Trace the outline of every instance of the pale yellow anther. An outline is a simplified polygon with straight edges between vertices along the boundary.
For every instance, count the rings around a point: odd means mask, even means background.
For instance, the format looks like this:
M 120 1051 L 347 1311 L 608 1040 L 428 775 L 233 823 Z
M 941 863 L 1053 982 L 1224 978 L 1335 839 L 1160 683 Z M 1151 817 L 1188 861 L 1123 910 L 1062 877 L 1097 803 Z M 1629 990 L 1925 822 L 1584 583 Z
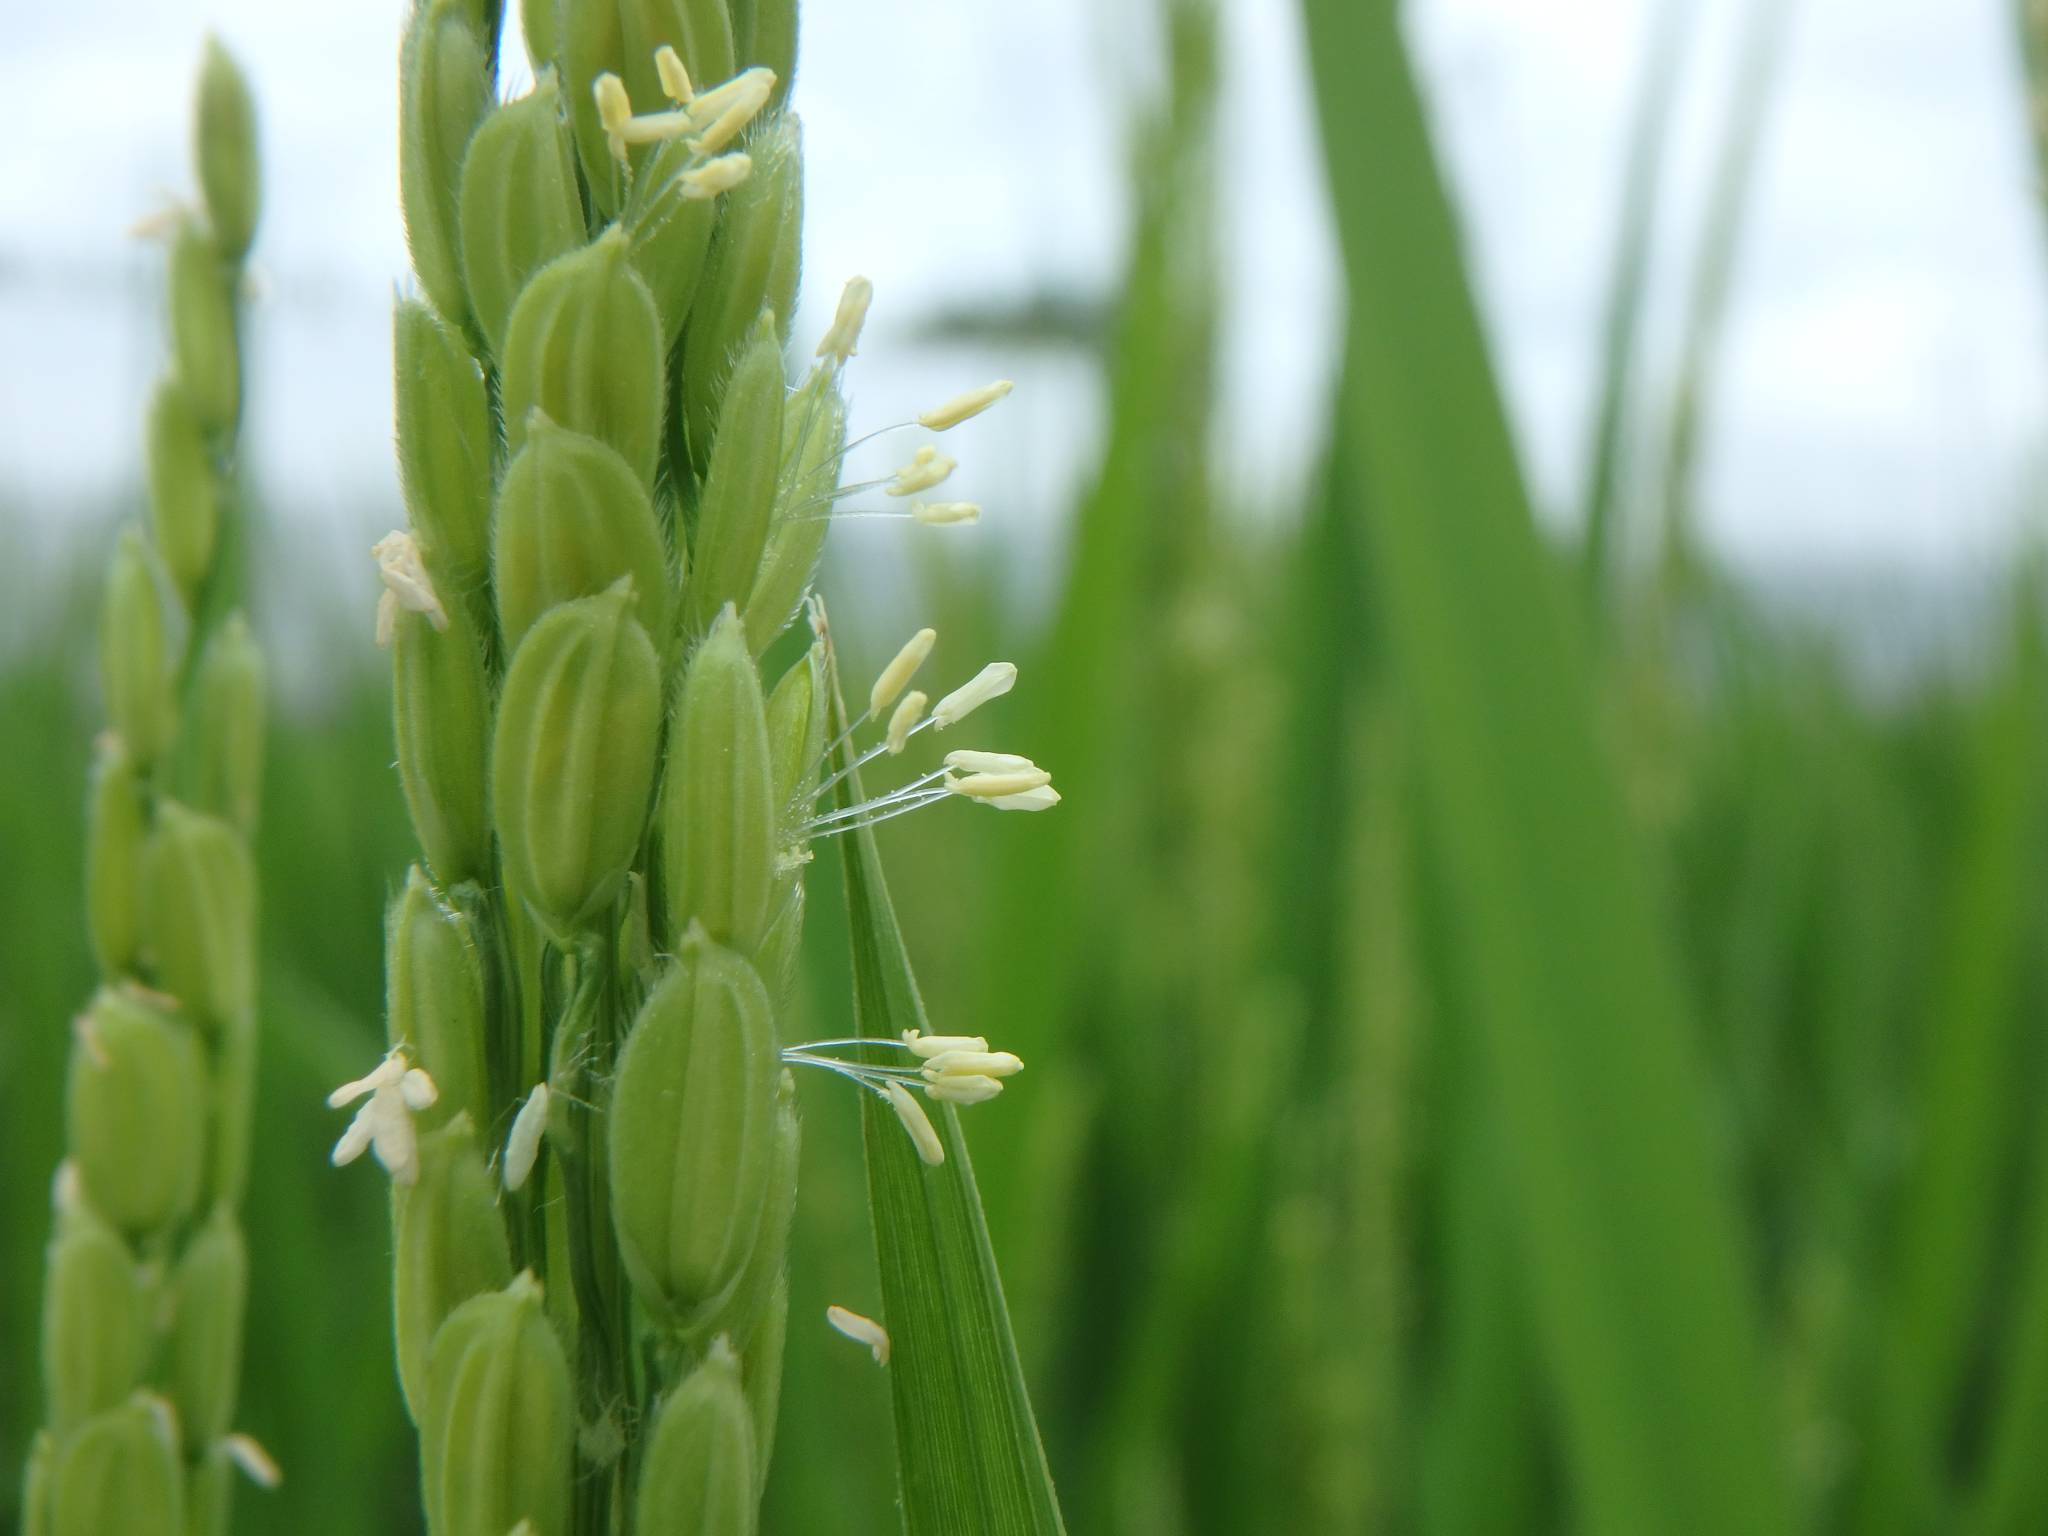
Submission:
M 987 1042 L 984 1037 L 951 1035 L 924 1035 L 914 1029 L 903 1033 L 902 1038 L 906 1046 L 919 1058 L 928 1059 L 950 1052 L 963 1051 L 987 1051 Z
M 940 1078 L 926 1083 L 923 1089 L 929 1099 L 967 1106 L 987 1101 L 1001 1093 L 1004 1085 L 994 1077 L 984 1074 L 967 1074 Z
M 683 172 L 678 179 L 683 187 L 683 196 L 690 200 L 708 199 L 729 191 L 746 180 L 752 169 L 751 157 L 742 152 L 735 152 L 706 162 L 702 165 Z
M 894 497 L 908 496 L 928 490 L 943 482 L 957 466 L 957 462 L 928 445 L 918 449 L 909 462 L 898 469 L 894 477 L 884 488 L 887 495 Z
M 606 134 L 611 154 L 623 164 L 627 158 L 623 132 L 632 115 L 630 98 L 622 80 L 614 73 L 606 72 L 598 75 L 593 82 L 592 90 L 600 121 Z
M 694 122 L 701 129 L 707 129 L 722 118 L 737 105 L 751 104 L 748 108 L 749 117 L 760 109 L 773 93 L 776 77 L 772 70 L 756 65 L 710 89 L 696 95 L 688 105 Z
M 767 100 L 768 91 L 765 87 L 758 95 L 749 94 L 734 101 L 695 138 L 691 140 L 691 147 L 699 154 L 715 154 L 740 135 L 753 120 Z M 769 78 L 772 87 L 772 74 Z
M 890 1355 L 890 1338 L 886 1330 L 876 1321 L 835 1304 L 828 1306 L 826 1313 L 828 1323 L 833 1329 L 849 1339 L 868 1347 L 876 1365 L 887 1366 Z
M 695 93 L 682 59 L 672 46 L 664 45 L 655 52 L 654 61 L 664 94 L 679 105 L 686 106 L 694 99 Z
M 681 138 L 691 131 L 692 125 L 686 112 L 679 110 L 631 116 L 618 126 L 616 133 L 622 141 L 630 145 L 645 145 Z
M 957 1049 L 942 1052 L 931 1058 L 922 1070 L 922 1075 L 930 1082 L 939 1078 L 981 1075 L 998 1078 L 1011 1076 L 1023 1070 L 1023 1062 L 1015 1054 L 1008 1052 L 967 1049 Z
M 964 773 L 997 774 L 1035 771 L 1039 766 L 1027 757 L 1015 754 L 979 751 L 962 749 L 946 753 L 944 765 Z
M 409 533 L 395 529 L 371 548 L 378 565 L 379 576 L 387 590 L 381 600 L 378 617 L 378 644 L 389 645 L 399 609 L 423 614 L 436 631 L 446 631 L 449 620 L 425 568 L 417 545 Z
M 989 800 L 1020 794 L 1050 784 L 1052 776 L 1044 770 L 995 774 L 974 774 L 946 779 L 946 787 L 952 792 L 969 798 Z
M 258 1487 L 268 1490 L 277 1488 L 282 1483 L 282 1471 L 276 1461 L 260 1443 L 246 1433 L 231 1433 L 220 1442 L 221 1448 L 231 1462 Z
M 945 1161 L 944 1147 L 924 1109 L 902 1084 L 892 1080 L 885 1087 L 886 1096 L 921 1158 L 926 1164 L 936 1166 Z
M 917 522 L 929 526 L 944 526 L 979 522 L 982 510 L 979 504 L 972 502 L 932 502 L 916 501 L 911 505 L 910 514 Z
M 890 717 L 885 737 L 888 753 L 898 755 L 905 749 L 912 729 L 922 717 L 929 700 L 924 692 L 914 690 L 903 697 Z
M 413 1115 L 434 1105 L 439 1090 L 425 1071 L 412 1066 L 402 1049 L 392 1049 L 369 1075 L 341 1086 L 328 1096 L 329 1107 L 338 1108 L 368 1097 L 332 1151 L 330 1162 L 341 1167 L 370 1149 L 397 1183 L 409 1185 L 417 1181 L 419 1168 Z
M 508 1134 L 502 1171 L 504 1187 L 511 1191 L 518 1191 L 528 1179 L 536 1163 L 547 1121 L 550 1093 L 548 1085 L 544 1082 L 536 1085 L 523 1103 Z
M 916 632 L 903 646 L 877 677 L 871 689 L 869 705 L 869 716 L 878 716 L 894 702 L 929 655 L 936 641 L 936 629 L 924 628 Z
M 854 276 L 844 285 L 833 322 L 821 340 L 815 355 L 820 358 L 832 358 L 842 364 L 856 355 L 858 339 L 873 297 L 872 283 L 864 276 Z
M 1048 784 L 1012 795 L 1001 796 L 990 799 L 986 803 L 1000 810 L 1032 812 L 1048 809 L 1060 803 L 1061 797 L 1057 790 Z
M 1008 662 L 992 662 L 966 684 L 940 700 L 931 713 L 937 729 L 943 730 L 984 704 L 1009 692 L 1014 685 L 1017 675 L 1016 665 Z
M 944 431 L 985 411 L 1013 391 L 1013 382 L 1007 379 L 994 381 L 977 389 L 967 391 L 920 415 L 917 419 L 919 424 L 932 431 Z

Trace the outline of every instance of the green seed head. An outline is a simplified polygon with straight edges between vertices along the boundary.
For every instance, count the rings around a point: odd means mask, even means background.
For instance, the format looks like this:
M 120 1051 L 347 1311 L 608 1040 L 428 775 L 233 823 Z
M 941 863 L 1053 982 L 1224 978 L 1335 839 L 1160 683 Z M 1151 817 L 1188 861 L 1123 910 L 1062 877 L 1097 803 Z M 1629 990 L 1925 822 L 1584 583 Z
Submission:
M 670 746 L 670 770 L 664 786 L 661 829 L 670 930 L 675 933 L 696 922 L 712 940 L 751 957 L 757 949 L 768 924 L 777 853 L 777 805 L 770 760 L 766 716 L 757 673 L 736 614 L 728 606 L 690 660 Z
M 188 607 L 192 607 L 212 561 L 219 521 L 219 491 L 205 429 L 186 390 L 175 377 L 160 381 L 150 407 L 147 432 L 147 457 L 151 530 L 166 565 Z
M 733 29 L 726 0 L 618 0 L 625 62 L 624 80 L 635 103 L 653 103 L 662 99 L 661 83 L 654 62 L 654 54 L 663 46 L 673 47 L 696 82 L 713 83 L 725 80 L 736 71 Z
M 496 1194 L 470 1119 L 465 1113 L 419 1139 L 419 1177 L 413 1185 L 394 1184 L 394 1315 L 400 1383 L 409 1412 L 418 1423 L 425 1407 L 431 1350 L 438 1330 L 452 1312 L 471 1297 L 499 1291 L 512 1280 L 504 1227 L 495 1202 Z
M 559 0 L 520 0 L 520 14 L 523 33 L 532 67 L 536 75 L 555 64 L 557 53 L 557 16 Z
M 686 1336 L 700 1336 L 729 1306 L 753 1255 L 776 1159 L 776 1086 L 778 1063 L 769 998 L 749 963 L 693 932 L 685 941 L 679 959 L 643 1005 L 619 1060 L 611 1107 L 609 1145 L 613 1215 L 628 1275 L 649 1314 Z
M 726 1304 L 704 1330 L 746 1339 L 758 1329 L 762 1318 L 786 1278 L 790 1228 L 795 1213 L 801 1148 L 801 1126 L 793 1074 L 785 1068 L 777 1076 L 772 1158 L 756 1238 L 744 1272 Z
M 753 167 L 747 179 L 723 197 L 723 214 L 683 342 L 683 412 L 692 455 L 701 464 L 707 460 L 723 394 L 737 358 L 764 307 L 774 312 L 777 331 L 786 334 L 796 291 L 800 251 L 802 160 L 799 127 L 793 114 L 782 113 L 757 125 L 746 145 Z
M 735 366 L 720 409 L 719 428 L 699 508 L 693 553 L 692 579 L 687 597 L 690 632 L 702 633 L 722 607 L 747 604 L 768 538 L 782 459 L 784 386 L 781 353 L 773 313 L 762 311 Z
M 527 96 L 493 110 L 474 134 L 463 165 L 459 205 L 461 253 L 472 312 L 493 351 L 503 355 L 508 321 L 517 296 L 535 272 L 583 243 L 584 227 L 569 142 L 553 71 L 547 71 Z
M 86 1422 L 61 1446 L 50 1482 L 50 1536 L 184 1536 L 184 1477 L 171 1411 L 163 1401 L 138 1393 L 121 1405 Z
M 214 1029 L 247 1013 L 254 999 L 255 874 L 247 846 L 235 828 L 217 818 L 171 802 L 162 803 L 144 855 L 144 949 L 153 958 L 158 982 L 202 1023 Z
M 194 126 L 193 152 L 209 218 L 224 257 L 239 264 L 252 242 L 261 208 L 260 161 L 254 106 L 247 80 L 225 48 L 215 38 L 208 38 L 201 68 Z
M 797 0 L 732 0 L 731 7 L 738 63 L 741 67 L 762 66 L 774 71 L 776 84 L 769 108 L 778 108 L 786 103 L 793 79 L 797 56 Z
M 430 1073 L 439 1091 L 435 1104 L 420 1116 L 425 1124 L 467 1111 L 474 1119 L 485 1119 L 485 985 L 483 963 L 468 916 L 442 902 L 419 866 L 412 867 L 404 890 L 392 901 L 387 920 L 387 1024 L 392 1045 L 404 1047 L 416 1064 Z
M 188 1465 L 186 1477 L 187 1507 L 183 1536 L 229 1536 L 236 1466 L 226 1446 L 216 1443 L 204 1451 L 199 1460 Z
M 399 770 L 412 820 L 435 877 L 444 887 L 484 877 L 489 867 L 489 801 L 486 778 L 491 699 L 480 648 L 468 605 L 458 601 L 446 608 L 444 629 L 436 629 L 429 614 L 402 611 L 396 619 L 394 653 L 394 707 Z
M 125 1241 L 80 1202 L 64 1215 L 59 1232 L 48 1249 L 41 1355 L 49 1425 L 62 1436 L 87 1419 L 120 1405 L 139 1382 L 150 1352 L 145 1285 Z
M 523 446 L 531 412 L 537 407 L 554 422 L 602 440 L 622 455 L 651 494 L 662 440 L 664 348 L 661 324 L 652 295 L 631 264 L 627 236 L 615 225 L 590 246 L 554 261 L 527 284 L 512 311 L 504 354 L 503 391 L 509 446 L 515 453 Z
M 774 520 L 745 611 L 749 640 L 757 655 L 763 651 L 793 620 L 814 576 L 829 526 L 829 496 L 839 483 L 838 461 L 846 436 L 846 402 L 837 384 L 837 370 L 816 367 L 785 407 L 781 462 L 786 468 L 777 489 Z
M 526 1521 L 534 1536 L 567 1536 L 577 1422 L 567 1361 L 544 1311 L 539 1283 L 527 1272 L 501 1290 L 471 1297 L 452 1312 L 436 1333 L 430 1357 L 425 1411 L 420 1420 L 422 1469 L 428 1530 L 435 1536 L 503 1536 Z
M 752 1415 L 743 1388 L 739 1363 L 723 1337 L 715 1340 L 705 1358 L 662 1402 L 648 1440 L 638 1496 L 639 1521 L 649 1531 L 718 1533 L 722 1536 L 750 1536 L 757 1528 L 758 1489 Z
M 630 580 L 623 579 L 606 593 L 555 606 L 521 640 L 506 679 L 495 739 L 493 769 L 504 878 L 558 942 L 585 931 L 618 895 L 645 826 L 655 770 L 661 715 L 660 667 L 653 645 L 636 617 Z
M 757 968 L 779 1013 L 793 997 L 806 909 L 806 898 L 801 866 L 792 862 L 788 869 L 779 874 L 771 896 L 773 914 L 761 942 L 756 959 Z
M 663 143 L 637 176 L 627 212 L 633 266 L 647 283 L 661 315 L 664 349 L 672 348 L 684 326 L 703 275 L 719 207 L 716 199 L 683 196 L 677 177 L 697 160 L 686 139 Z
M 776 685 L 767 703 L 767 721 L 775 801 L 779 822 L 786 835 L 807 817 L 824 743 L 824 646 L 818 641 L 788 669 Z
M 212 234 L 197 219 L 183 219 L 170 247 L 169 298 L 175 371 L 200 426 L 210 434 L 231 431 L 238 415 L 240 392 L 239 361 L 232 297 L 236 269 L 225 260 Z
M 253 834 L 260 805 L 264 743 L 266 667 L 244 616 L 234 613 L 208 638 L 195 681 L 190 735 L 191 801 L 195 806 L 229 821 L 247 837 Z
M 111 980 L 134 970 L 141 932 L 141 861 L 145 835 L 142 790 L 131 755 L 119 736 L 109 731 L 99 740 L 89 801 L 86 870 L 88 924 L 95 957 L 103 976 Z
M 417 7 L 401 53 L 400 100 L 400 186 L 409 246 L 423 288 L 444 317 L 461 326 L 469 319 L 460 258 L 458 198 L 462 164 L 472 134 L 490 106 L 489 44 L 460 0 L 424 0 Z
M 775 1441 L 786 1345 L 789 1308 L 787 1273 L 780 1276 L 763 1313 L 741 1345 L 743 1384 L 754 1435 L 757 1497 L 764 1490 Z
M 622 74 L 625 64 L 618 0 L 557 0 L 554 29 L 571 125 L 593 208 L 602 216 L 609 216 L 619 209 L 624 181 L 623 170 L 613 158 L 592 90 L 600 74 Z
M 408 299 L 398 303 L 394 317 L 394 341 L 397 450 L 407 509 L 430 560 L 465 590 L 481 583 L 487 570 L 493 435 L 482 370 L 459 333 L 423 302 Z
M 67 1090 L 68 1139 L 86 1199 L 108 1222 L 129 1233 L 150 1233 L 184 1218 L 196 1204 L 202 1180 L 207 1110 L 202 1047 L 190 1023 L 127 991 L 103 988 L 75 1027 Z
M 55 1442 L 49 1430 L 42 1430 L 34 1437 L 23 1475 L 21 1536 L 49 1536 L 51 1528 L 51 1486 L 56 1455 Z
M 168 1342 L 168 1389 L 187 1443 L 195 1447 L 212 1445 L 229 1431 L 241 1369 L 244 1302 L 247 1286 L 247 1258 L 242 1236 L 230 1213 L 218 1210 L 188 1246 L 171 1277 L 169 1299 L 172 1319 Z
M 654 638 L 669 635 L 672 585 L 666 544 L 652 502 L 632 468 L 608 445 L 538 417 L 529 423 L 526 444 L 509 467 L 499 494 L 495 532 L 495 587 L 506 652 L 514 651 L 530 626 L 549 608 L 566 601 L 602 593 L 623 576 L 631 579 L 641 621 Z
M 101 662 L 107 714 L 113 730 L 121 736 L 139 771 L 146 771 L 169 744 L 175 724 L 171 648 L 160 589 L 149 553 L 139 533 L 130 527 L 121 533 L 112 561 L 101 622 Z

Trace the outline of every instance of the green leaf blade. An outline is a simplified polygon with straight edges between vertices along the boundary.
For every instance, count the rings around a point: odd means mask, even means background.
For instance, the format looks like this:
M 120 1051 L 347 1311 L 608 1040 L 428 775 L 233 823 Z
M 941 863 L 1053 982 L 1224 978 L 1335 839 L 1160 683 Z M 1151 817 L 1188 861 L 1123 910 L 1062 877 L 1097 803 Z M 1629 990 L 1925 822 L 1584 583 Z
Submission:
M 891 1360 L 889 1370 L 904 1529 L 911 1536 L 1062 1536 L 1064 1526 L 1036 1425 L 967 1147 L 954 1107 L 932 1103 L 928 1109 L 947 1156 L 940 1166 L 924 1165 L 889 1105 L 864 1093 L 862 1118 L 870 1204 Z M 871 829 L 847 837 L 843 864 L 852 955 L 856 1033 L 887 1042 L 928 1025 Z M 840 808 L 860 801 L 859 775 L 849 773 L 836 792 Z M 875 1065 L 901 1065 L 901 1053 L 878 1045 L 865 1053 Z M 846 722 L 835 684 L 835 735 Z

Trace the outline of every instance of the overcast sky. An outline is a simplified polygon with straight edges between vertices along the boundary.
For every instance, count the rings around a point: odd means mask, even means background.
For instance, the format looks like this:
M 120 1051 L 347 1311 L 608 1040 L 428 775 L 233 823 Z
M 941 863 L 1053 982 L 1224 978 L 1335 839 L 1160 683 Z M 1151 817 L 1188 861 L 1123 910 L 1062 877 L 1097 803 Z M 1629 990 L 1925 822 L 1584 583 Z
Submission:
M 1995 559 L 2020 521 L 2048 401 L 2043 244 L 2010 47 L 2010 0 L 1783 0 L 1797 9 L 1735 292 L 1734 323 L 1706 462 L 1710 534 L 1744 563 L 1867 558 L 1923 566 Z M 352 545 L 392 515 L 387 311 L 406 264 L 395 195 L 394 58 L 402 1 L 282 6 L 271 0 L 76 0 L 15 9 L 0 67 L 12 143 L 0 173 L 0 514 L 65 507 L 133 485 L 142 401 L 161 358 L 155 254 L 124 238 L 135 216 L 187 185 L 185 122 L 198 33 L 214 24 L 256 76 L 264 119 L 268 210 L 258 249 L 251 452 L 265 483 L 314 536 Z M 1145 76 L 1141 7 L 1082 0 L 808 0 L 797 104 L 808 120 L 808 289 L 799 342 L 823 325 L 841 277 L 863 271 L 877 283 L 876 318 L 856 378 L 858 420 L 884 421 L 998 370 L 1019 378 L 1014 406 L 971 425 L 960 488 L 1009 520 L 969 535 L 1041 542 L 1095 445 L 1097 385 L 1073 360 L 920 353 L 903 344 L 903 327 L 937 302 L 1109 285 L 1122 247 L 1121 105 Z M 1574 490 L 1630 100 L 1651 7 L 1645 0 L 1417 0 L 1408 8 L 1528 458 L 1546 500 L 1563 505 Z M 1225 405 L 1234 426 L 1226 474 L 1247 501 L 1281 501 L 1313 453 L 1339 312 L 1292 7 L 1283 0 L 1228 0 L 1227 250 L 1231 284 Z M 1730 82 L 1738 4 L 1701 0 L 1679 111 L 1647 384 L 1666 375 L 1693 230 Z

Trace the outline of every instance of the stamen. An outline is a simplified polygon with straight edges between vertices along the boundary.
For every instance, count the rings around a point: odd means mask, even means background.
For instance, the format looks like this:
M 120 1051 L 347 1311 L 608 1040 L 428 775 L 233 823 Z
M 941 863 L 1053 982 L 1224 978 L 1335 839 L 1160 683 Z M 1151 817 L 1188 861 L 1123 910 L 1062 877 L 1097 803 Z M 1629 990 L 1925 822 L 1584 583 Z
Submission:
M 982 509 L 976 502 L 929 502 L 917 501 L 912 503 L 910 514 L 919 523 L 931 526 L 944 526 L 956 524 L 971 524 L 979 521 Z
M 238 1432 L 226 1436 L 220 1443 L 222 1451 L 256 1486 L 268 1490 L 277 1488 L 282 1482 L 281 1468 L 264 1447 L 251 1436 Z
M 1038 765 L 1030 759 L 1021 755 L 961 749 L 947 753 L 944 759 L 945 766 L 966 773 L 989 774 L 1027 772 L 1036 770 Z
M 941 1052 L 931 1058 L 921 1072 L 928 1082 L 939 1078 L 981 1075 L 1000 1078 L 1014 1075 L 1024 1069 L 1021 1059 L 1009 1052 L 991 1052 L 985 1049 L 954 1049 Z
M 921 1058 L 928 1059 L 955 1051 L 987 1051 L 987 1042 L 984 1037 L 974 1036 L 922 1035 L 918 1030 L 904 1031 L 902 1038 L 905 1047 Z
M 936 641 L 936 630 L 928 627 L 919 630 L 910 638 L 877 677 L 870 694 L 869 715 L 878 717 L 899 695 L 929 655 Z
M 739 88 L 690 145 L 700 154 L 713 154 L 737 137 L 764 107 L 773 91 L 775 76 L 772 71 L 757 67 L 746 71 L 729 83 Z M 700 125 L 705 123 L 705 104 L 711 97 L 699 97 L 691 106 L 690 115 Z
M 806 829 L 806 836 L 816 839 L 840 835 L 870 827 L 916 811 L 949 798 L 945 790 L 935 790 L 859 820 L 849 820 L 822 826 L 814 823 Z
M 393 530 L 372 547 L 371 553 L 377 561 L 379 576 L 393 602 L 380 604 L 378 627 L 380 644 L 388 643 L 398 608 L 423 614 L 437 631 L 447 631 L 449 620 L 423 563 L 417 544 L 410 534 L 401 530 Z
M 612 156 L 622 164 L 627 162 L 624 128 L 632 116 L 631 102 L 622 80 L 615 73 L 605 72 L 597 76 L 592 87 L 600 121 L 605 131 Z
M 966 684 L 941 700 L 931 714 L 937 728 L 942 730 L 964 718 L 981 705 L 1009 692 L 1016 681 L 1017 668 L 1010 662 L 992 662 Z
M 1061 797 L 1057 791 L 1048 784 L 1021 793 L 989 799 L 986 803 L 1000 810 L 1033 812 L 1050 808 L 1060 803 Z
M 735 104 L 752 101 L 756 112 L 772 94 L 776 79 L 775 72 L 757 65 L 696 96 L 689 104 L 691 114 L 698 128 L 708 128 L 723 118 Z
M 627 118 L 615 131 L 624 143 L 632 145 L 644 145 L 681 138 L 690 132 L 693 125 L 687 112 L 681 110 L 637 115 Z
M 913 691 L 903 697 L 891 717 L 886 732 L 886 745 L 889 755 L 900 755 L 905 748 L 912 730 L 922 716 L 929 697 L 921 691 Z
M 993 799 L 1015 795 L 1050 784 L 1052 776 L 1042 768 L 1029 771 L 997 774 L 978 774 L 949 778 L 945 783 L 952 793 L 976 799 Z
M 1009 380 L 997 380 L 987 385 L 963 393 L 918 417 L 918 424 L 934 431 L 944 431 L 984 412 L 1011 392 L 1014 384 Z
M 834 1304 L 827 1307 L 826 1316 L 828 1323 L 833 1329 L 849 1339 L 868 1347 L 876 1364 L 886 1367 L 890 1354 L 890 1337 L 882 1325 L 871 1319 Z
M 821 340 L 815 355 L 822 359 L 830 359 L 842 366 L 857 353 L 857 344 L 873 295 L 872 283 L 864 276 L 855 276 L 848 281 L 843 288 L 834 320 Z
M 909 463 L 901 467 L 884 488 L 887 495 L 898 497 L 911 495 L 930 489 L 943 482 L 957 466 L 957 461 L 926 445 L 918 449 Z
M 664 45 L 655 52 L 654 61 L 664 94 L 679 105 L 687 106 L 694 100 L 695 93 L 681 58 L 672 46 Z
M 933 1100 L 967 1106 L 984 1102 L 1001 1094 L 1004 1085 L 994 1077 L 986 1074 L 967 1074 L 946 1077 L 928 1082 L 923 1091 Z
M 536 1085 L 519 1110 L 507 1139 L 502 1175 L 505 1189 L 515 1192 L 524 1186 L 535 1165 L 546 1125 L 550 1094 L 548 1083 L 542 1082 Z
M 924 1109 L 900 1083 L 892 1081 L 885 1086 L 884 1093 L 905 1129 L 922 1160 L 928 1165 L 937 1166 L 945 1161 L 944 1147 Z
M 680 173 L 677 179 L 682 188 L 682 196 L 689 200 L 704 200 L 729 191 L 746 180 L 752 169 L 751 157 L 742 152 L 735 152 L 706 162 L 701 166 Z

